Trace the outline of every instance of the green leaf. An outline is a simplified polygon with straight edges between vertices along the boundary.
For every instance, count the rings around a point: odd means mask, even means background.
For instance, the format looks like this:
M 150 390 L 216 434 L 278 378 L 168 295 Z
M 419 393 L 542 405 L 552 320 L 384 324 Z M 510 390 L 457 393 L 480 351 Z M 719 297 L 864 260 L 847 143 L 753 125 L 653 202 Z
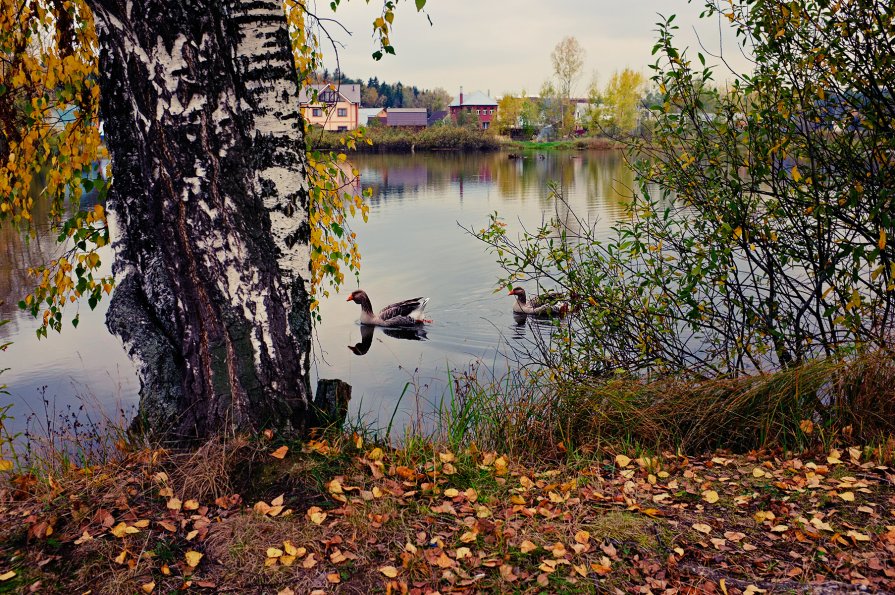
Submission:
M 426 2 L 426 0 L 415 0 L 416 7 L 418 12 L 423 10 L 425 6 Z

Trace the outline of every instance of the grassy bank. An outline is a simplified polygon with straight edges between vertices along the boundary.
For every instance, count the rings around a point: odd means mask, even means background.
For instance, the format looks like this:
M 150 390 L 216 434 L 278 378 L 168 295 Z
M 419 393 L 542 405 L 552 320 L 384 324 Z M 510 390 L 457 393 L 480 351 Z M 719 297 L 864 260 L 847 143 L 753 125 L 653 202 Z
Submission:
M 496 379 L 474 372 L 455 377 L 453 400 L 440 417 L 441 438 L 457 446 L 472 437 L 481 445 L 522 457 L 531 452 L 540 457 L 556 454 L 555 445 L 562 444 L 571 451 L 592 452 L 606 446 L 624 444 L 636 449 L 667 450 L 695 453 L 723 449 L 741 452 L 762 448 L 800 449 L 818 446 L 828 448 L 838 440 L 882 445 L 895 438 L 895 361 L 886 351 L 838 360 L 818 360 L 775 373 L 737 378 L 697 381 L 668 378 L 649 381 L 625 376 L 548 382 L 521 375 Z
M 356 148 L 357 152 L 407 153 L 414 151 L 495 151 L 500 149 L 519 152 L 535 150 L 542 151 L 565 150 L 608 150 L 621 148 L 621 144 L 606 137 L 592 137 L 546 142 L 524 141 L 513 141 L 506 137 L 499 137 L 486 131 L 452 126 L 436 126 L 418 131 L 376 126 L 367 128 L 366 137 L 372 141 L 372 145 L 358 143 Z M 342 134 L 315 129 L 310 133 L 310 144 L 315 150 L 326 151 L 345 150 L 340 141 Z
M 372 146 L 361 142 L 357 146 L 357 152 L 391 152 L 432 151 L 494 151 L 500 148 L 498 140 L 492 135 L 484 131 L 452 126 L 435 126 L 418 131 L 381 127 L 369 127 L 365 136 L 372 141 Z M 344 150 L 344 146 L 340 143 L 341 134 L 317 129 L 310 133 L 310 144 L 315 150 L 327 151 Z
M 585 137 L 581 138 L 544 142 L 530 141 L 515 141 L 509 140 L 503 143 L 503 146 L 508 149 L 521 151 L 530 150 L 539 150 L 543 151 L 558 150 L 612 150 L 624 148 L 622 144 L 607 137 Z
M 522 376 L 485 380 L 483 371 L 456 374 L 429 436 L 407 436 L 399 447 L 358 430 L 333 431 L 304 442 L 269 435 L 215 440 L 194 451 L 172 451 L 128 441 L 114 430 L 103 433 L 108 448 L 89 450 L 84 444 L 42 440 L 13 469 L 0 472 L 0 593 L 26 592 L 161 593 L 487 593 L 700 592 L 736 595 L 761 592 L 827 593 L 895 591 L 895 473 L 890 466 L 895 452 L 895 364 L 881 353 L 844 361 L 825 361 L 750 379 L 690 383 L 668 380 L 646 382 L 620 378 L 582 383 L 545 383 Z

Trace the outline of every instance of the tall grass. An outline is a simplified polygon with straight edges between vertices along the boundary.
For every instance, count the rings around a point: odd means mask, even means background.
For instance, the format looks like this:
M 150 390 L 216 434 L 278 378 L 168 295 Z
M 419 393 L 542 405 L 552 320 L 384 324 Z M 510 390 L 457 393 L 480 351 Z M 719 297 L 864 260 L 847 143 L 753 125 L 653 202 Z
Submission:
M 851 443 L 895 445 L 895 362 L 888 353 L 879 352 L 844 360 L 820 360 L 770 374 L 698 382 L 671 378 L 650 381 L 629 377 L 596 378 L 585 382 L 564 382 L 516 373 L 498 379 L 471 373 L 454 375 L 449 402 L 438 411 L 436 438 L 456 447 L 475 440 L 479 446 L 518 456 L 539 458 L 562 457 L 566 451 L 586 452 L 623 445 L 652 450 L 678 450 L 689 453 L 726 449 L 741 452 L 763 447 L 798 449 L 819 445 L 829 446 L 838 440 Z

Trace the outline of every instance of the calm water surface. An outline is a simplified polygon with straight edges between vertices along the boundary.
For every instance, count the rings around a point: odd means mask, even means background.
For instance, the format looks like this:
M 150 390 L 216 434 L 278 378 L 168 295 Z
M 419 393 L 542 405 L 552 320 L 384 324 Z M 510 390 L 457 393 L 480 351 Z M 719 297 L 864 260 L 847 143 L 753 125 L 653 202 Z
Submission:
M 317 328 L 314 343 L 314 377 L 343 379 L 353 386 L 351 416 L 383 429 L 396 410 L 395 428 L 414 422 L 445 396 L 449 369 L 465 368 L 478 361 L 498 372 L 505 369 L 512 345 L 536 330 L 516 324 L 511 313 L 512 299 L 494 289 L 500 270 L 482 245 L 459 227 L 483 228 L 491 212 L 498 211 L 513 230 L 535 226 L 555 212 L 555 200 L 550 197 L 548 182 L 557 181 L 576 213 L 595 219 L 604 230 L 624 214 L 624 189 L 633 183 L 620 154 L 612 152 L 555 152 L 509 160 L 505 154 L 471 154 L 359 155 L 355 160 L 363 185 L 373 188 L 369 221 L 355 223 L 363 258 L 359 287 L 367 291 L 376 310 L 394 301 L 419 296 L 431 297 L 426 313 L 434 322 L 418 334 L 366 329 L 358 324 L 360 307 L 344 300 L 357 285 L 353 278 L 321 304 L 322 324 Z M 14 341 L 5 353 L 0 352 L 0 384 L 7 384 L 10 395 L 0 395 L 0 403 L 12 402 L 17 426 L 33 410 L 43 417 L 43 395 L 58 412 L 86 400 L 111 412 L 135 405 L 138 385 L 133 368 L 119 342 L 104 327 L 105 302 L 93 312 L 83 303 L 77 330 L 67 325 L 61 334 L 38 341 L 34 334 L 38 323 L 15 306 L 28 287 L 26 268 L 51 259 L 58 248 L 48 233 L 26 242 L 6 228 L 0 232 L 0 316 L 12 322 L 0 328 L 0 342 Z

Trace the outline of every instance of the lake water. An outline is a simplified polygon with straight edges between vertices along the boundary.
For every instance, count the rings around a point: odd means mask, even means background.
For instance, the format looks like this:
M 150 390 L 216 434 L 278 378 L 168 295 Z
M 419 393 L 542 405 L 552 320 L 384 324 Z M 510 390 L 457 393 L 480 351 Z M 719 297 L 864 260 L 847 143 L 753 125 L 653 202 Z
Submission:
M 509 159 L 505 153 L 487 154 L 432 153 L 409 155 L 359 155 L 353 160 L 361 173 L 362 185 L 374 189 L 368 223 L 354 222 L 363 258 L 359 287 L 367 291 L 376 310 L 394 301 L 428 295 L 427 317 L 433 320 L 423 333 L 406 335 L 362 328 L 359 323 L 360 307 L 344 300 L 358 285 L 350 276 L 342 289 L 321 302 L 322 323 L 316 328 L 314 342 L 314 377 L 339 378 L 353 385 L 351 416 L 381 430 L 394 415 L 395 428 L 418 421 L 445 396 L 450 369 L 466 369 L 477 362 L 498 373 L 507 368 L 514 343 L 523 342 L 540 329 L 518 324 L 511 314 L 512 298 L 494 290 L 500 270 L 482 245 L 459 226 L 482 229 L 493 211 L 499 212 L 511 230 L 532 229 L 556 211 L 547 183 L 556 182 L 577 214 L 596 219 L 603 230 L 624 215 L 624 193 L 634 182 L 619 152 L 573 152 L 528 153 L 521 159 Z M 6 384 L 9 395 L 0 395 L 0 404 L 11 403 L 16 427 L 32 412 L 44 417 L 44 396 L 57 413 L 86 401 L 109 412 L 132 408 L 137 399 L 138 381 L 119 341 L 104 328 L 105 303 L 92 312 L 82 303 L 78 329 L 66 325 L 61 334 L 37 341 L 35 320 L 15 306 L 28 288 L 26 268 L 51 259 L 58 248 L 47 232 L 28 242 L 7 228 L 0 230 L 0 317 L 12 321 L 0 329 L 0 343 L 13 342 L 6 352 L 0 352 L 0 384 Z

